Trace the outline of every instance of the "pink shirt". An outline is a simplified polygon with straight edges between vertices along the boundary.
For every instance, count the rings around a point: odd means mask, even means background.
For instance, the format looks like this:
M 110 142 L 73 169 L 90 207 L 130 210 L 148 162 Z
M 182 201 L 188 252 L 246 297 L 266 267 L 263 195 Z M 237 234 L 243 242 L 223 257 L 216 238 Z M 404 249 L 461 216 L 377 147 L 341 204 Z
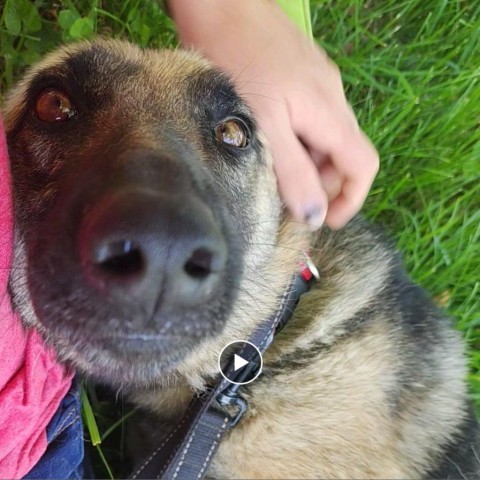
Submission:
M 13 215 L 11 202 L 9 165 L 2 120 L 0 116 L 0 478 L 22 478 L 37 463 L 47 447 L 46 428 L 70 386 L 73 374 L 57 362 L 55 353 L 46 347 L 40 335 L 35 330 L 25 331 L 18 317 L 12 310 L 7 287 L 12 251 L 12 227 Z

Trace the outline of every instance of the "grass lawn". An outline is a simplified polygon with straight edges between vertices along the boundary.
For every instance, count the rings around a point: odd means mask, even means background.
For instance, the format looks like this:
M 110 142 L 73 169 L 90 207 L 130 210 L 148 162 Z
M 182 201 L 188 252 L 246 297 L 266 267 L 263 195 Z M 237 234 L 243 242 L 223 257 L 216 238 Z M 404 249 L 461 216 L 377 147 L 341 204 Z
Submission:
M 334 0 L 311 0 L 314 36 L 341 68 L 348 96 L 361 123 L 381 153 L 381 169 L 364 210 L 371 219 L 384 225 L 397 242 L 412 277 L 426 288 L 452 316 L 468 343 L 471 368 L 470 380 L 473 396 L 480 407 L 480 0 Z M 4 93 L 24 68 L 60 42 L 93 36 L 95 32 L 127 38 L 144 46 L 169 46 L 177 44 L 173 27 L 154 2 L 142 0 L 57 0 L 0 0 L 0 93 Z M 100 426 L 104 424 L 101 413 L 96 413 Z
M 348 97 L 358 116 L 361 124 L 379 150 L 382 159 L 380 171 L 364 210 L 370 218 L 386 226 L 403 253 L 408 270 L 414 279 L 425 287 L 454 318 L 470 346 L 471 382 L 473 395 L 480 407 L 480 1 L 421 0 L 369 2 L 343 1 L 312 1 L 315 36 L 340 66 L 344 76 Z

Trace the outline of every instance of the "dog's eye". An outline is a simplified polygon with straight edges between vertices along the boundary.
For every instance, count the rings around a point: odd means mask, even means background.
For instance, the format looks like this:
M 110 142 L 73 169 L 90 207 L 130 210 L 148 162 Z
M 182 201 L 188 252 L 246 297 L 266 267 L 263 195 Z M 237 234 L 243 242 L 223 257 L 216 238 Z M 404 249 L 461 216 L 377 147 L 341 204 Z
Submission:
M 249 140 L 248 136 L 247 129 L 240 121 L 233 119 L 229 119 L 215 126 L 215 136 L 218 141 L 234 147 L 241 148 L 245 148 L 249 145 Z
M 62 122 L 66 121 L 75 114 L 75 110 L 73 104 L 68 96 L 61 91 L 54 89 L 47 89 L 42 91 L 37 98 L 34 111 L 37 118 L 42 121 L 47 123 Z

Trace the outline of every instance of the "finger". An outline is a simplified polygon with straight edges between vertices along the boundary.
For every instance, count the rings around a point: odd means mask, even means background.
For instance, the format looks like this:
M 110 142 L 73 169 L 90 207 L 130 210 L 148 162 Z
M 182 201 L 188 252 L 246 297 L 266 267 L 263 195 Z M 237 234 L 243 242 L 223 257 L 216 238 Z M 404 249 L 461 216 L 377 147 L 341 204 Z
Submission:
M 358 133 L 364 137 L 364 142 L 358 141 L 354 138 L 347 140 L 344 147 L 341 152 L 333 153 L 336 158 L 338 164 L 347 157 L 353 160 L 352 164 L 344 167 L 343 172 L 348 171 L 344 175 L 344 181 L 341 189 L 341 193 L 330 203 L 326 221 L 331 228 L 338 229 L 345 225 L 355 214 L 359 212 L 366 198 L 378 170 L 379 161 L 377 152 L 362 132 Z
M 341 193 L 342 183 L 343 185 L 343 179 L 336 169 L 331 163 L 327 155 L 312 150 L 308 150 L 308 154 L 315 165 L 320 176 L 321 183 L 329 202 Z
M 327 219 L 330 209 L 330 202 L 340 195 L 342 191 L 343 179 L 338 173 L 334 166 L 330 163 L 326 163 L 320 167 L 318 171 L 319 173 L 322 186 L 327 196 L 328 201 L 329 205 L 327 213 Z
M 316 108 L 311 102 L 303 104 L 301 116 L 298 112 L 298 107 L 291 109 L 292 123 L 297 133 L 311 151 L 317 151 L 328 156 L 331 163 L 343 180 L 342 193 L 329 207 L 327 222 L 333 228 L 338 228 L 343 225 L 355 214 L 360 210 L 377 172 L 379 164 L 378 154 L 368 138 L 355 125 L 351 113 L 347 108 L 334 111 L 329 110 L 326 104 L 321 108 Z
M 286 111 L 279 112 L 268 120 L 260 118 L 259 122 L 269 142 L 274 162 L 274 167 L 281 197 L 296 221 L 309 223 L 313 229 L 317 229 L 323 224 L 327 209 L 327 196 L 322 186 L 317 169 L 305 149 L 292 130 Z

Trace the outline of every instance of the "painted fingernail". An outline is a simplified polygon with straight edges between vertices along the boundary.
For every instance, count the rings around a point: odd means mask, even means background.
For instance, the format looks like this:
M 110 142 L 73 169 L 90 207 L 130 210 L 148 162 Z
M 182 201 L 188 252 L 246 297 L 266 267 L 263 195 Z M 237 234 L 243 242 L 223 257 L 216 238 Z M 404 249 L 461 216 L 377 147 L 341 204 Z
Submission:
M 313 230 L 317 230 L 323 225 L 325 217 L 325 213 L 323 209 L 319 206 L 314 206 L 316 207 L 311 207 L 305 210 L 304 217 L 304 221 L 309 224 L 310 228 Z

